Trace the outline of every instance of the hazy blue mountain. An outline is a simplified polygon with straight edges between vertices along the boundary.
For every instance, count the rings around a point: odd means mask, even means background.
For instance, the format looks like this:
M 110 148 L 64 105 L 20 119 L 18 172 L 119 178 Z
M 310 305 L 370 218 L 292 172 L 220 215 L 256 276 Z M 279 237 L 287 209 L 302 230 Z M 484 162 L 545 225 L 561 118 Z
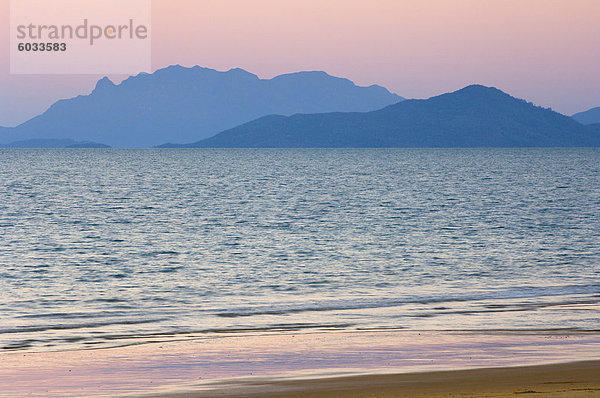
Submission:
M 9 148 L 110 148 L 107 145 L 99 143 L 87 141 L 80 142 L 70 139 L 32 139 L 28 140 L 17 141 L 4 145 L 0 145 L 0 147 Z
M 281 116 L 267 116 L 220 133 L 213 137 L 186 146 L 189 147 L 553 147 L 600 146 L 600 132 L 580 124 L 571 118 L 513 97 L 495 88 L 473 85 L 458 91 L 423 100 L 407 100 L 372 112 L 358 113 L 299 114 L 287 117 Z
M 260 79 L 255 75 L 240 69 L 221 72 L 206 68 L 173 66 L 156 71 L 152 74 L 141 74 L 131 77 L 116 85 L 106 77 L 100 80 L 91 94 L 56 102 L 44 113 L 16 127 L 0 130 L 0 144 L 29 139 L 70 137 L 79 141 L 96 141 L 119 147 L 148 147 L 167 142 L 189 142 L 211 136 L 223 130 L 269 114 L 291 115 L 297 113 L 311 113 L 341 111 L 371 111 L 401 101 L 400 97 L 379 86 L 359 87 L 347 79 L 333 77 L 323 72 L 302 72 L 283 75 L 270 79 Z
M 83 142 L 77 142 L 77 143 L 66 146 L 65 148 L 111 148 L 110 146 L 103 144 L 89 141 L 85 141 Z
M 572 117 L 579 122 L 586 125 L 600 123 L 600 107 L 596 107 L 586 111 L 574 114 Z

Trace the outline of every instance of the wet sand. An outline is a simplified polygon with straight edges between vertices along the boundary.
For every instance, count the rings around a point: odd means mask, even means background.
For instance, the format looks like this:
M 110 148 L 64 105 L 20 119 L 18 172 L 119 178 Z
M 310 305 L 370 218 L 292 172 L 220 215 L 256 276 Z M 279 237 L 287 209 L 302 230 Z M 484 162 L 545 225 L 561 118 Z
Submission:
M 421 397 L 425 398 L 458 397 L 600 397 L 600 361 L 588 361 L 571 363 L 521 367 L 513 367 L 385 375 L 374 375 L 321 379 L 311 379 L 287 381 L 267 380 L 259 380 L 240 382 L 236 385 L 217 387 L 210 391 L 192 391 L 160 395 L 171 398 L 241 397 L 290 398 L 311 397 L 315 398 L 370 397 Z
M 332 397 L 453 396 L 529 396 L 599 396 L 600 331 L 488 331 L 484 332 L 414 331 L 378 331 L 330 331 L 299 333 L 262 333 L 258 334 L 198 336 L 178 341 L 168 340 L 117 348 L 42 352 L 12 351 L 0 353 L 0 397 L 106 397 L 125 396 L 210 397 L 214 396 L 293 397 Z M 513 368 L 552 363 L 563 364 L 540 367 Z

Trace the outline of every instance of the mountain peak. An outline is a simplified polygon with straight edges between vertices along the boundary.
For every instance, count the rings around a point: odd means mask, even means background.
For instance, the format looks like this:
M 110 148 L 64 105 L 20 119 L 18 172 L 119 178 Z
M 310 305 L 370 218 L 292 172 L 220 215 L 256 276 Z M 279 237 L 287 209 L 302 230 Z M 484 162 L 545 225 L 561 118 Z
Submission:
M 158 70 L 158 71 L 165 70 L 184 70 L 191 69 L 178 64 L 174 64 L 170 65 Z
M 293 73 L 290 73 L 290 75 L 301 75 L 299 76 L 306 75 L 322 77 L 333 77 L 324 71 L 313 70 L 311 71 L 301 71 Z
M 200 67 L 198 64 L 192 67 L 188 67 L 178 64 L 173 64 L 162 68 L 158 69 L 152 74 L 149 76 L 156 75 L 175 74 L 191 72 L 216 72 L 215 70 L 208 68 Z
M 95 91 L 101 90 L 105 88 L 108 88 L 116 86 L 107 76 L 105 76 L 97 82 L 97 83 L 94 90 Z
M 600 123 L 600 107 L 595 107 L 583 112 L 577 113 L 571 116 L 572 118 L 583 124 L 588 125 Z
M 495 87 L 490 87 L 479 84 L 472 84 L 454 92 L 457 94 L 461 93 L 463 94 L 476 95 L 480 96 L 481 95 L 489 95 L 500 94 L 508 96 L 509 95 L 500 90 Z
M 170 65 L 150 73 L 141 73 L 130 77 L 115 85 L 107 76 L 98 81 L 92 95 L 84 95 L 56 102 L 44 114 L 34 118 L 11 130 L 10 140 L 6 134 L 0 134 L 0 144 L 26 139 L 69 138 L 78 141 L 102 142 L 114 147 L 148 147 L 168 142 L 192 142 L 269 114 L 290 115 L 301 113 L 348 112 L 372 111 L 397 102 L 399 98 L 386 91 L 361 88 L 343 79 L 330 77 L 323 72 L 301 73 L 288 80 L 259 79 L 256 75 L 239 68 L 223 71 L 195 66 Z M 311 75 L 326 76 L 319 79 Z
M 400 102 L 379 110 L 370 112 L 334 113 L 269 117 L 264 117 L 222 132 L 212 137 L 188 146 L 221 148 L 232 147 L 335 147 L 339 148 L 390 147 L 460 148 L 475 147 L 557 147 L 600 146 L 600 138 L 594 126 L 588 128 L 561 114 L 536 106 L 491 87 L 480 85 L 471 85 L 455 92 L 445 94 L 425 100 L 411 100 Z
M 238 68 L 233 68 L 224 73 L 226 73 L 233 74 L 241 76 L 248 77 L 252 79 L 259 80 L 259 77 L 256 75 L 241 68 L 237 67 Z
M 309 78 L 321 80 L 319 79 L 327 79 L 348 80 L 346 79 L 340 78 L 332 76 L 327 73 L 323 71 L 298 71 L 300 72 L 295 72 L 282 74 L 275 77 L 270 80 L 285 80 Z
M 456 91 L 443 94 L 430 98 L 426 101 L 435 102 L 445 102 L 460 103 L 465 101 L 469 102 L 480 103 L 490 101 L 497 103 L 505 103 L 517 99 L 506 93 L 494 87 L 490 87 L 479 84 L 472 84 Z

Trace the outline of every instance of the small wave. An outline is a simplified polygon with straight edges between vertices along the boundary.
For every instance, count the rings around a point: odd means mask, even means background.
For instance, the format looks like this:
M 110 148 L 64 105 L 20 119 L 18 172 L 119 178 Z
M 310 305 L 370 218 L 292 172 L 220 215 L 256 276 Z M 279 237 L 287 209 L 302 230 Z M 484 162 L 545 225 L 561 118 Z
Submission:
M 81 343 L 85 346 L 92 346 L 96 348 L 101 346 L 106 347 L 123 346 L 141 344 L 155 341 L 158 339 L 180 338 L 184 336 L 192 336 L 216 334 L 220 335 L 225 334 L 238 334 L 264 332 L 291 332 L 311 329 L 318 330 L 337 330 L 346 329 L 356 325 L 349 323 L 332 323 L 328 324 L 312 323 L 291 323 L 287 324 L 275 324 L 262 326 L 250 327 L 212 328 L 192 330 L 174 330 L 161 332 L 106 334 L 91 336 L 60 337 L 40 340 L 26 339 L 11 342 L 0 348 L 3 350 L 18 350 L 30 348 L 43 343 L 45 347 L 54 347 L 59 345 L 63 342 L 74 343 Z
M 49 313 L 44 313 L 28 314 L 24 315 L 16 316 L 16 318 L 27 319 L 57 319 L 55 318 L 64 319 L 96 318 L 106 317 L 126 316 L 131 314 L 121 311 L 105 311 L 100 313 L 96 312 L 79 312 L 65 313 L 61 312 Z
M 102 303 L 124 303 L 128 302 L 127 300 L 116 298 L 99 298 L 97 299 L 89 300 L 86 302 L 91 302 L 91 303 L 95 302 Z
M 142 256 L 147 257 L 151 257 L 163 255 L 179 255 L 180 253 L 170 250 L 161 250 L 157 251 L 154 251 L 143 253 Z
M 172 266 L 170 267 L 165 267 L 159 270 L 158 272 L 163 273 L 174 273 L 183 268 L 185 267 L 181 266 Z
M 303 312 L 318 312 L 392 307 L 410 304 L 430 304 L 452 302 L 462 302 L 488 300 L 498 300 L 575 295 L 588 294 L 594 294 L 600 292 L 600 283 L 590 285 L 582 285 L 535 287 L 528 286 L 482 292 L 477 294 L 459 295 L 408 296 L 399 298 L 381 299 L 343 300 L 326 301 L 317 303 L 280 305 L 249 308 L 224 309 L 216 312 L 217 316 L 226 318 L 245 317 L 259 315 L 279 315 Z
M 37 341 L 35 340 L 25 340 L 21 341 L 13 342 L 1 347 L 4 350 L 16 350 L 28 348 L 32 347 Z
M 0 329 L 0 334 L 12 334 L 21 333 L 40 332 L 52 330 L 69 330 L 74 329 L 95 328 L 116 325 L 133 325 L 140 324 L 157 323 L 166 320 L 166 317 L 161 319 L 130 320 L 118 320 L 103 322 L 96 322 L 73 324 L 60 324 L 50 325 L 30 326 L 26 326 L 7 329 Z

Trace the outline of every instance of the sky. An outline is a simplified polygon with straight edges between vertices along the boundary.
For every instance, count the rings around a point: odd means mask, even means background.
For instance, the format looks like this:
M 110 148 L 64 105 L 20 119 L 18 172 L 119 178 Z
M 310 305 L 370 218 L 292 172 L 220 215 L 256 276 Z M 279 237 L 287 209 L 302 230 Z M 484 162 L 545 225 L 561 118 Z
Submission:
M 568 115 L 600 105 L 600 0 L 238 0 L 152 0 L 152 70 L 174 64 L 197 65 L 223 70 L 239 67 L 265 78 L 302 70 L 323 70 L 332 75 L 348 78 L 360 85 L 379 84 L 406 98 L 426 98 L 476 83 L 496 87 L 512 95 Z M 101 75 L 11 75 L 9 52 L 9 0 L 0 1 L 0 126 L 14 126 L 42 112 L 56 100 L 90 92 Z M 127 76 L 110 76 L 117 83 Z

